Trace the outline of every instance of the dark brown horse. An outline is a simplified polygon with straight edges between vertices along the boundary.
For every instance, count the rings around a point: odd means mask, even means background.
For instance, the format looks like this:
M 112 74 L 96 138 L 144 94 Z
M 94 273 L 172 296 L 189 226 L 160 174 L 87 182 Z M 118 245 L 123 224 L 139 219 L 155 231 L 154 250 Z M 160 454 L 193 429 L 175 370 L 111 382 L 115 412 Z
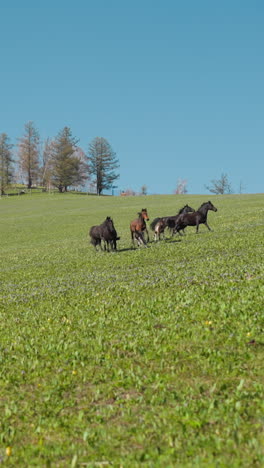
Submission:
M 207 215 L 209 210 L 215 211 L 216 213 L 217 209 L 210 201 L 204 203 L 199 207 L 197 211 L 190 213 L 181 214 L 178 219 L 175 226 L 174 231 L 174 232 L 178 232 L 188 226 L 196 226 L 196 233 L 198 233 L 200 224 L 205 224 L 210 232 L 211 230 L 207 222 Z
M 97 250 L 97 245 L 102 249 L 102 244 L 101 246 L 102 240 L 104 243 L 104 250 L 110 251 L 110 246 L 112 250 L 116 250 L 117 244 L 116 246 L 116 241 L 120 239 L 117 235 L 114 225 L 113 220 L 108 216 L 102 224 L 96 226 L 92 226 L 89 233 L 91 239 L 91 243 Z
M 165 229 L 168 227 L 171 232 L 171 236 L 174 232 L 174 230 L 176 223 L 176 222 L 180 214 L 185 213 L 192 212 L 196 212 L 193 208 L 186 204 L 186 205 L 179 210 L 177 215 L 173 216 L 168 216 L 159 218 L 155 218 L 151 223 L 150 226 L 151 228 L 154 232 L 154 240 L 160 239 L 161 234 L 163 234 L 163 239 L 165 235 Z
M 144 236 L 144 232 L 146 232 L 147 236 L 147 242 L 149 242 L 149 236 L 147 228 L 146 223 L 149 219 L 147 211 L 147 209 L 142 209 L 138 214 L 138 218 L 137 218 L 130 223 L 130 229 L 132 242 L 134 246 L 134 242 L 136 238 L 138 245 L 138 246 L 143 244 L 146 245 L 146 242 Z

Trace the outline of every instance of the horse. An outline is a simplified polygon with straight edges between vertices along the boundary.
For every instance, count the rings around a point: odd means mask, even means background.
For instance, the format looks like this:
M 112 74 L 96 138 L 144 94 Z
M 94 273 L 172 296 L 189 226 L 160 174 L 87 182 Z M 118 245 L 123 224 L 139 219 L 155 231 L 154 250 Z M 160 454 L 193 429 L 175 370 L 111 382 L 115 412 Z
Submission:
M 110 246 L 112 250 L 116 250 L 116 241 L 120 239 L 117 235 L 114 225 L 113 221 L 109 215 L 101 225 L 92 226 L 90 229 L 89 234 L 91 238 L 91 244 L 95 246 L 96 251 L 98 244 L 102 251 L 102 240 L 104 243 L 104 250 L 110 251 Z
M 149 234 L 147 228 L 146 223 L 149 219 L 147 211 L 147 209 L 142 209 L 138 214 L 138 218 L 132 221 L 131 220 L 130 227 L 131 237 L 133 245 L 134 245 L 135 238 L 137 240 L 138 246 L 143 244 L 146 245 L 146 242 L 144 236 L 144 231 L 146 232 L 147 236 L 147 242 L 149 242 Z
M 180 209 L 177 215 L 173 216 L 169 216 L 160 218 L 155 218 L 150 225 L 151 229 L 154 230 L 154 240 L 160 239 L 160 235 L 163 234 L 163 238 L 165 237 L 165 233 L 164 232 L 167 226 L 170 230 L 172 234 L 175 227 L 176 222 L 180 214 L 190 212 L 194 212 L 195 210 L 191 207 L 188 205 L 186 205 Z
M 211 231 L 212 231 L 207 222 L 207 215 L 209 210 L 211 210 L 217 213 L 217 209 L 210 201 L 204 203 L 199 207 L 197 211 L 190 213 L 181 214 L 178 219 L 176 223 L 174 228 L 174 232 L 178 232 L 188 226 L 196 226 L 196 234 L 198 234 L 200 224 L 205 224 L 210 232 Z
M 165 237 L 165 229 L 167 226 L 165 218 L 156 218 L 154 221 L 158 220 L 157 221 L 153 227 L 151 226 L 154 231 L 154 241 L 160 240 L 161 238 L 161 234 L 163 234 L 163 240 Z

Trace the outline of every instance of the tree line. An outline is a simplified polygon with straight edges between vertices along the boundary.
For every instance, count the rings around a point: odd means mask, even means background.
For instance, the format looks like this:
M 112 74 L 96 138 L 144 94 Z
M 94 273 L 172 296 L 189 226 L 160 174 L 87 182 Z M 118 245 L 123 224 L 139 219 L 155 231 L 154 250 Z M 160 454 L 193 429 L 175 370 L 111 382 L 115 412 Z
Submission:
M 18 145 L 13 145 L 6 133 L 0 134 L 0 194 L 4 195 L 8 187 L 13 183 L 23 179 L 28 189 L 38 185 L 42 186 L 44 190 L 52 187 L 56 188 L 61 192 L 67 192 L 69 187 L 84 186 L 88 181 L 99 196 L 105 189 L 115 188 L 114 181 L 120 177 L 116 171 L 119 167 L 119 162 L 109 142 L 104 137 L 95 137 L 88 146 L 87 154 L 78 145 L 78 139 L 73 136 L 70 128 L 66 126 L 52 139 L 48 138 L 44 142 L 40 142 L 40 135 L 33 122 L 29 121 L 24 127 L 24 135 L 18 139 Z M 217 194 L 233 193 L 227 174 L 223 173 L 219 179 L 211 180 L 211 185 L 205 185 L 206 189 L 212 193 Z M 178 179 L 174 194 L 187 194 L 187 179 Z M 133 190 L 122 191 L 122 195 L 136 195 Z M 147 195 L 147 186 L 143 184 L 140 195 Z M 244 186 L 240 182 L 239 193 L 244 190 Z
M 72 135 L 71 129 L 66 126 L 52 139 L 48 138 L 41 144 L 39 132 L 32 121 L 25 124 L 23 137 L 19 138 L 17 145 L 12 144 L 6 133 L 0 134 L 0 191 L 3 196 L 8 187 L 18 178 L 19 173 L 23 178 L 28 189 L 40 184 L 43 188 L 55 187 L 61 192 L 67 192 L 69 187 L 84 186 L 87 180 L 91 181 L 98 195 L 113 186 L 115 180 L 119 178 L 119 174 L 115 171 L 119 168 L 119 162 L 109 142 L 104 137 L 96 137 L 90 142 L 87 154 L 78 145 L 78 139 Z

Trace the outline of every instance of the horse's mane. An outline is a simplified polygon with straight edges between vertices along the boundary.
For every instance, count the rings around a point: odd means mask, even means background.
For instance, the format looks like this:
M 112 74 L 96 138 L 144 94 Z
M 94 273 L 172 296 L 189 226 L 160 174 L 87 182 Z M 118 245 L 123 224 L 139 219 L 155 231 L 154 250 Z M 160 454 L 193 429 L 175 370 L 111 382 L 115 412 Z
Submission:
M 199 207 L 197 211 L 201 208 L 209 202 L 205 202 L 203 203 L 202 203 L 200 207 Z
M 107 217 L 101 225 L 102 227 L 106 227 L 107 226 L 112 228 L 113 224 L 113 219 L 112 221 L 111 217 L 107 216 Z
M 195 210 L 187 204 L 179 210 L 178 214 L 182 214 L 192 212 L 196 211 Z
M 201 206 L 196 210 L 199 211 L 206 205 L 211 204 L 211 203 L 212 202 L 208 201 L 201 204 Z
M 188 205 L 185 205 L 185 206 L 181 208 L 178 212 L 178 214 L 181 214 Z

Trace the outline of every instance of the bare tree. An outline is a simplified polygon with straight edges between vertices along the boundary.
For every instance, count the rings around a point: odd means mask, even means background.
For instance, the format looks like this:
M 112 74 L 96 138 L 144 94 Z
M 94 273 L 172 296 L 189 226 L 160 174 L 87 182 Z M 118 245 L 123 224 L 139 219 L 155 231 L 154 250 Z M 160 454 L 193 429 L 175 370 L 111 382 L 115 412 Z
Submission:
M 183 179 L 178 179 L 176 188 L 174 192 L 176 194 L 186 194 L 188 192 L 187 187 L 187 180 Z
M 240 181 L 239 188 L 239 193 L 241 194 L 245 191 L 246 187 L 243 183 L 244 182 Z
M 211 180 L 211 186 L 205 186 L 206 189 L 215 194 L 228 194 L 232 193 L 232 190 L 230 182 L 229 182 L 227 174 L 223 173 L 220 178 L 221 179 L 215 180 Z
M 147 186 L 144 184 L 141 188 L 141 195 L 147 195 Z
M 20 165 L 23 173 L 25 174 L 27 182 L 27 187 L 30 188 L 32 187 L 33 183 L 37 183 L 37 181 L 39 174 L 39 134 L 34 125 L 32 121 L 25 124 L 25 133 L 23 137 L 19 139 L 18 149 L 18 153 Z
M 9 137 L 3 132 L 0 136 L 0 194 L 3 195 L 7 187 L 11 182 L 13 175 L 14 168 L 12 164 L 14 161 L 12 157 L 12 149 L 13 145 L 9 143 Z
M 41 182 L 44 187 L 46 187 L 50 185 L 51 179 L 52 168 L 51 164 L 54 145 L 54 142 L 48 138 L 44 143 L 44 147 L 42 153 L 42 157 L 41 172 L 40 170 L 41 176 Z
M 106 139 L 102 137 L 97 137 L 92 140 L 89 146 L 89 154 L 88 158 L 89 164 L 89 174 L 94 177 L 94 182 L 95 180 L 97 190 L 97 194 L 100 195 L 103 190 L 111 188 L 113 186 L 113 182 L 120 176 L 115 171 L 119 166 L 119 164 L 115 153 Z

